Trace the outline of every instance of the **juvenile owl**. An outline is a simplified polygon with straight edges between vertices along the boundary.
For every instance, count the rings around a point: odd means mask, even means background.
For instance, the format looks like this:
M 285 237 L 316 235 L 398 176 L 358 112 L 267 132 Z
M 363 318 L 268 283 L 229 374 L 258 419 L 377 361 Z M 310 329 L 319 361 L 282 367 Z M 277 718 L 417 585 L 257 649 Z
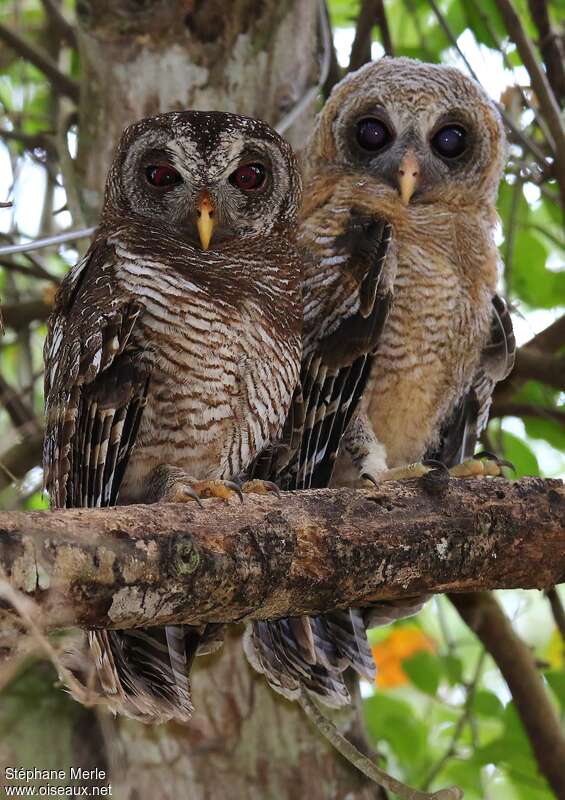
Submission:
M 232 114 L 192 112 L 166 113 L 130 126 L 121 138 L 108 178 L 101 220 L 89 252 L 63 282 L 50 323 L 45 351 L 47 428 L 44 449 L 45 484 L 54 507 L 96 507 L 125 503 L 224 497 L 233 492 L 256 456 L 279 439 L 299 375 L 302 309 L 299 259 L 293 243 L 301 186 L 291 148 L 265 123 Z M 198 648 L 205 649 L 214 629 L 173 626 L 140 630 L 90 632 L 90 641 L 101 684 L 113 708 L 143 721 L 187 720 L 191 711 L 188 670 Z
M 332 341 L 331 359 L 345 365 L 361 355 L 366 383 L 361 412 L 353 420 L 342 444 L 357 473 L 379 480 L 414 475 L 426 470 L 405 467 L 423 459 L 438 459 L 451 466 L 471 456 L 478 436 L 486 423 L 493 388 L 512 368 L 515 344 L 509 315 L 496 290 L 499 257 L 494 238 L 497 217 L 495 202 L 507 148 L 499 112 L 480 87 L 456 69 L 403 58 L 384 58 L 351 74 L 336 87 L 321 114 L 309 145 L 301 242 L 312 253 L 305 279 L 305 356 L 323 340 Z M 353 311 L 371 323 L 368 334 L 361 342 L 357 326 L 350 337 L 334 335 Z M 470 471 L 492 472 L 491 463 L 470 462 Z M 344 478 L 348 465 L 343 457 L 336 478 Z M 317 474 L 313 464 L 308 481 L 314 486 Z
M 322 111 L 307 149 L 305 191 L 299 240 L 305 252 L 302 391 L 293 410 L 293 444 L 271 469 L 271 475 L 287 488 L 327 487 L 335 468 L 334 482 L 356 482 L 362 475 L 375 481 L 423 475 L 431 468 L 415 462 L 432 458 L 450 466 L 469 459 L 455 474 L 496 473 L 498 465 L 471 459 L 478 436 L 486 423 L 494 384 L 508 374 L 513 363 L 515 345 L 509 313 L 495 291 L 499 258 L 493 235 L 497 219 L 495 201 L 505 156 L 505 137 L 498 111 L 479 86 L 453 68 L 404 59 L 383 59 L 349 75 L 337 85 Z M 376 605 L 362 615 L 356 608 L 302 621 L 310 630 L 300 638 L 281 620 L 277 636 L 271 623 L 257 623 L 246 644 L 254 664 L 289 697 L 299 690 L 300 674 L 314 675 L 319 665 L 350 666 L 370 678 L 373 666 L 363 624 L 382 624 L 418 611 L 424 599 L 415 597 Z M 340 673 L 333 672 L 334 684 L 326 699 L 335 706 L 347 701 L 348 695 Z

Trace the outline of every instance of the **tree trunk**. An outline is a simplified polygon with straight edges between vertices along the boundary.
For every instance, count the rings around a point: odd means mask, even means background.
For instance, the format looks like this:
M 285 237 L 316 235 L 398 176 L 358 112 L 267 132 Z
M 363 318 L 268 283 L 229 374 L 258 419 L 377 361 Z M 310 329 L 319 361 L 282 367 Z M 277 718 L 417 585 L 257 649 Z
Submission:
M 106 174 L 117 139 L 126 125 L 146 115 L 189 108 L 226 110 L 258 117 L 276 125 L 318 80 L 319 0 L 154 0 L 84 0 L 76 5 L 80 23 L 81 85 L 77 174 L 83 216 L 88 223 L 96 222 Z M 196 715 L 191 726 L 148 727 L 122 719 L 104 722 L 103 729 L 112 770 L 113 795 L 120 800 L 154 798 L 212 798 L 216 800 L 281 800 L 308 796 L 312 800 L 347 797 L 351 800 L 375 798 L 375 792 L 315 732 L 300 710 L 276 696 L 250 668 L 243 655 L 239 636 L 233 634 L 219 654 L 199 661 L 194 674 Z M 285 134 L 298 150 L 310 132 L 315 109 L 312 101 Z
M 143 117 L 163 112 L 182 109 L 223 110 L 258 117 L 275 126 L 318 80 L 318 0 L 184 0 L 156 0 L 150 3 L 131 0 L 85 0 L 77 4 L 80 22 L 81 88 L 78 160 L 78 176 L 83 198 L 83 210 L 88 221 L 95 222 L 101 199 L 106 174 L 116 142 L 126 125 Z M 295 148 L 300 149 L 312 126 L 314 107 L 312 102 L 285 134 Z
M 170 800 L 186 796 L 190 800 L 278 800 L 304 798 L 315 800 L 346 797 L 357 800 L 375 800 L 375 789 L 320 738 L 298 706 L 286 701 L 270 690 L 262 677 L 249 668 L 242 650 L 240 632 L 232 628 L 221 651 L 213 655 L 199 659 L 193 673 L 195 713 L 190 725 L 183 727 L 174 724 L 152 727 L 121 719 L 116 720 L 113 728 L 119 742 L 111 744 L 118 756 L 113 767 L 113 785 L 118 799 L 155 798 Z M 339 717 L 346 730 L 352 721 L 353 711 Z

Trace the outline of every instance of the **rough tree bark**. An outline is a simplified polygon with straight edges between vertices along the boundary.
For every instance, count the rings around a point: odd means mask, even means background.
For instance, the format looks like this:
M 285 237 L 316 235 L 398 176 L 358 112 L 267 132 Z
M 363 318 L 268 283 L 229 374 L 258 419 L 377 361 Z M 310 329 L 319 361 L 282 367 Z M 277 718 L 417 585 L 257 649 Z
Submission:
M 0 513 L 0 567 L 14 588 L 31 595 L 43 611 L 43 625 L 50 629 L 76 625 L 121 628 L 161 624 L 198 624 L 314 614 L 338 607 L 370 605 L 371 600 L 397 598 L 411 594 L 465 591 L 498 588 L 546 588 L 565 580 L 565 489 L 561 481 L 527 478 L 520 481 L 490 480 L 455 481 L 441 494 L 431 494 L 416 481 L 380 486 L 378 492 L 342 489 L 285 493 L 280 497 L 247 496 L 245 503 L 206 500 L 202 509 L 194 503 L 76 510 Z
M 191 108 L 203 110 L 224 110 L 258 117 L 276 125 L 318 80 L 319 0 L 235 0 L 229 4 L 222 0 L 159 0 L 150 3 L 133 0 L 83 0 L 77 7 L 80 25 L 81 81 L 78 175 L 87 220 L 95 223 L 106 173 L 117 138 L 128 124 L 145 116 L 167 111 Z M 285 134 L 296 148 L 300 149 L 311 128 L 315 106 L 313 102 Z

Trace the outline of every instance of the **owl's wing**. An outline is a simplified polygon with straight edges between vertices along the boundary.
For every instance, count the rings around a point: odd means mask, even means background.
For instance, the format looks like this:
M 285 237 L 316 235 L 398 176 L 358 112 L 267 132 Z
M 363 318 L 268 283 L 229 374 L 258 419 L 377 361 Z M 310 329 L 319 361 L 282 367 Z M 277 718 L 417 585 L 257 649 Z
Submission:
M 63 282 L 49 326 L 44 353 L 45 365 L 46 429 L 44 444 L 44 482 L 54 507 L 97 507 L 115 504 L 119 488 L 136 435 L 147 392 L 148 375 L 135 358 L 135 352 L 129 347 L 131 334 L 142 307 L 120 294 L 112 277 L 113 249 L 101 241 L 94 244 L 83 261 L 78 263 Z
M 478 439 L 487 424 L 492 395 L 496 384 L 510 373 L 514 365 L 516 346 L 511 317 L 505 301 L 498 295 L 492 297 L 492 310 L 490 336 L 481 356 L 481 360 L 469 391 L 462 397 L 455 410 L 442 428 L 439 447 L 426 454 L 426 458 L 438 459 L 448 466 L 453 466 L 472 456 Z
M 359 403 L 369 375 L 373 353 L 386 320 L 392 297 L 391 227 L 385 220 L 353 213 L 345 233 L 331 240 L 323 258 L 308 270 L 304 290 L 305 317 L 309 318 L 310 336 L 306 336 L 301 378 L 285 428 L 285 450 L 264 462 L 267 466 L 266 476 L 286 490 L 328 486 L 341 438 Z M 374 680 L 375 667 L 360 609 L 344 609 L 322 616 L 254 622 L 246 634 L 245 647 L 249 659 L 256 669 L 265 674 L 271 686 L 290 699 L 296 699 L 303 686 L 328 705 L 338 707 L 350 702 L 350 698 L 342 673 L 350 666 L 369 681 Z
M 45 348 L 46 431 L 44 445 L 45 484 L 54 507 L 98 507 L 115 505 L 121 483 L 135 440 L 146 399 L 150 376 L 138 357 L 130 339 L 143 307 L 121 293 L 113 278 L 115 251 L 100 238 L 63 282 L 50 323 Z M 175 719 L 186 722 L 192 710 L 188 672 L 202 633 L 184 625 L 128 631 L 89 631 L 89 639 L 101 684 L 111 708 L 143 721 Z
M 392 283 L 395 261 L 391 251 L 392 229 L 385 219 L 352 213 L 345 232 L 334 238 L 321 261 L 310 270 L 304 288 L 305 313 L 314 309 L 309 325 L 312 334 L 306 342 L 301 374 L 301 384 L 295 395 L 292 412 L 292 424 L 287 430 L 289 445 L 286 457 L 279 460 L 275 480 L 286 489 L 321 488 L 329 485 L 341 439 L 360 402 L 369 376 L 374 353 L 387 318 L 392 298 Z

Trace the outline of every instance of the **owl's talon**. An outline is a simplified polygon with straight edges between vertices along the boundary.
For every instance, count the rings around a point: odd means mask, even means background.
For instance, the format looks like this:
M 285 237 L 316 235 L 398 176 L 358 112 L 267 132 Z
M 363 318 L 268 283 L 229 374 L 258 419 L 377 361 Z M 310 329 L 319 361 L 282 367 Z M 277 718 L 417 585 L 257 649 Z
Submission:
M 435 459 L 427 459 L 422 461 L 422 465 L 430 468 L 430 471 L 421 477 L 421 482 L 424 489 L 431 494 L 441 494 L 446 490 L 449 482 L 450 475 L 449 470 L 443 462 Z
M 244 501 L 243 494 L 243 489 L 240 483 L 233 481 L 227 481 L 227 480 L 223 482 L 226 487 L 235 493 L 236 493 L 241 503 L 245 502 Z
M 202 509 L 203 507 L 200 497 L 191 484 L 180 481 L 176 481 L 170 485 L 170 486 L 158 501 L 162 503 L 178 503 L 180 502 L 195 501 Z
M 255 494 L 266 495 L 273 493 L 280 499 L 280 488 L 272 481 L 253 479 L 244 483 L 242 487 L 242 491 L 247 494 L 251 493 Z

